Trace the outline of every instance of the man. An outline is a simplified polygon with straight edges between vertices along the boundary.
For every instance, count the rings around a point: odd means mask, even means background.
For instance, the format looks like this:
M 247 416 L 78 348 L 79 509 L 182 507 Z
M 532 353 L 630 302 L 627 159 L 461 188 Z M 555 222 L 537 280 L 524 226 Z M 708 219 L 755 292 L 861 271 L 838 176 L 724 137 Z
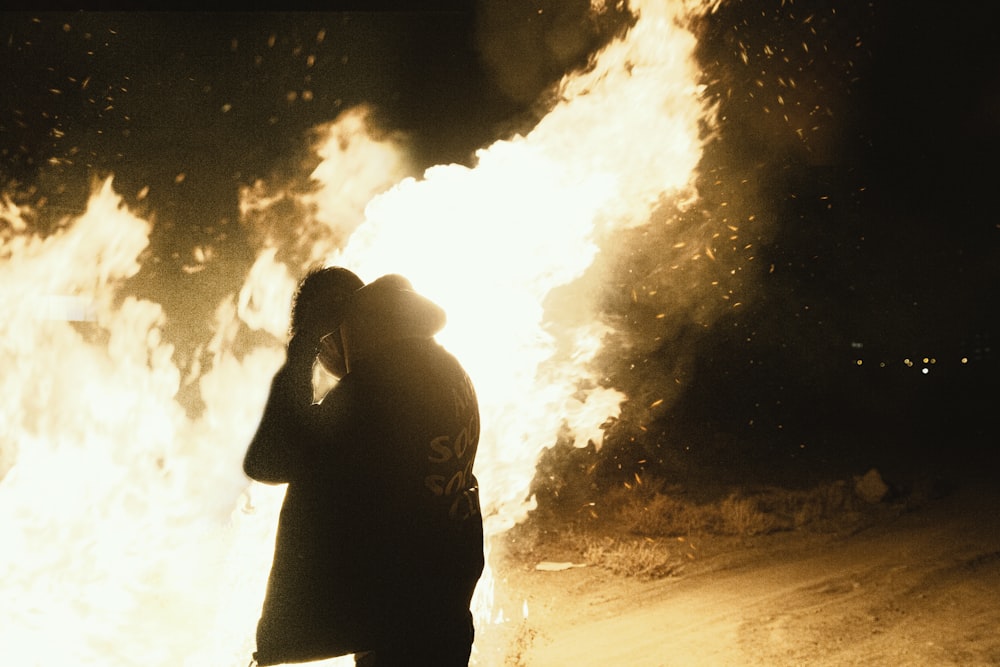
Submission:
M 432 338 L 446 323 L 441 308 L 412 290 L 409 282 L 396 274 L 383 277 L 341 298 L 357 281 L 342 270 L 326 270 L 325 298 L 305 312 L 303 298 L 316 276 L 307 276 L 296 299 L 288 361 L 276 376 L 258 431 L 248 450 L 243 468 L 250 477 L 269 483 L 289 483 L 279 523 L 274 560 L 257 635 L 256 661 L 261 665 L 309 661 L 355 652 L 357 665 L 387 667 L 400 665 L 467 666 L 474 634 L 470 603 L 484 564 L 482 523 L 473 468 L 479 436 L 479 411 L 473 386 L 459 362 Z M 304 381 L 315 357 L 340 380 L 319 404 L 312 405 Z

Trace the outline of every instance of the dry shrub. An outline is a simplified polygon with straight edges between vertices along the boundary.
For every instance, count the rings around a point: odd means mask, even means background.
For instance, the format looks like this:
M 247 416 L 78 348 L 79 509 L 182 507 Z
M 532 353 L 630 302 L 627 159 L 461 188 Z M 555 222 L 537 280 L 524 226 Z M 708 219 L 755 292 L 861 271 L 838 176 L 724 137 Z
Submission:
M 643 539 L 635 540 L 608 538 L 597 540 L 589 540 L 584 549 L 584 557 L 589 564 L 607 569 L 619 575 L 648 580 L 658 579 L 676 574 L 683 568 L 683 562 L 680 556 L 674 552 L 663 542 Z
M 821 485 L 811 490 L 801 493 L 796 500 L 792 514 L 795 529 L 821 525 L 834 519 L 853 516 L 858 508 L 858 498 L 844 481 L 838 481 L 832 483 Z
M 771 530 L 816 529 L 821 530 L 856 521 L 862 504 L 850 485 L 843 480 L 818 484 L 813 488 L 802 490 L 793 490 L 778 488 L 770 488 L 757 492 L 753 496 L 760 511 L 771 517 L 772 525 Z
M 687 500 L 677 489 L 665 489 L 662 484 L 647 481 L 642 484 L 609 492 L 605 500 L 618 524 L 631 533 L 644 536 L 661 537 L 711 533 L 723 535 L 750 536 L 769 534 L 778 531 L 808 528 L 822 530 L 841 527 L 858 520 L 865 506 L 846 481 L 836 481 L 820 484 L 810 489 L 798 490 L 771 487 L 748 492 L 733 492 L 719 501 L 701 504 Z
M 772 532 L 778 528 L 780 523 L 773 515 L 762 511 L 758 500 L 750 497 L 741 497 L 736 494 L 731 494 L 719 503 L 718 508 L 720 531 L 725 534 L 744 536 L 749 536 L 765 534 Z
M 620 505 L 615 514 L 620 524 L 632 533 L 645 536 L 670 536 L 687 535 L 704 529 L 710 518 L 708 508 L 661 493 L 657 493 L 646 498 L 639 496 L 632 497 Z

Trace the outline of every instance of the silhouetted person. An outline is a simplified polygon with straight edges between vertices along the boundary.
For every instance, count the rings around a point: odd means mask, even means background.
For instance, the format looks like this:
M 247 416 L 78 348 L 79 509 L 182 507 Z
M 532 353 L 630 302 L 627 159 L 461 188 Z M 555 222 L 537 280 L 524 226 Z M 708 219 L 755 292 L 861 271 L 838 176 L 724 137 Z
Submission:
M 479 437 L 479 411 L 474 389 L 461 364 L 432 338 L 445 324 L 444 310 L 415 292 L 402 276 L 387 275 L 355 291 L 361 280 L 342 269 L 327 269 L 304 280 L 295 301 L 287 361 L 275 377 L 258 431 L 247 451 L 243 468 L 251 478 L 268 483 L 288 483 L 278 528 L 273 564 L 257 633 L 256 661 L 261 665 L 309 661 L 355 652 L 357 665 L 467 666 L 474 636 L 470 601 L 484 565 L 482 522 L 473 468 Z M 311 367 L 317 356 L 326 368 L 340 379 L 319 404 L 311 404 Z

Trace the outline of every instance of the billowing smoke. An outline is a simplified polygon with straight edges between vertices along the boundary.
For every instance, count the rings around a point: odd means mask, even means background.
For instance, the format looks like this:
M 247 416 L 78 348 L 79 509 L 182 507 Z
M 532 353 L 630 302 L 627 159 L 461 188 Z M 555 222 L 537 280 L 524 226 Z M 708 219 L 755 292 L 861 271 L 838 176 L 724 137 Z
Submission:
M 480 0 L 477 5 L 476 44 L 478 52 L 498 88 L 511 99 L 521 103 L 536 103 L 543 91 L 551 87 L 567 72 L 584 68 L 593 54 L 610 39 L 622 33 L 633 18 L 624 5 L 608 6 L 603 3 L 595 7 L 587 0 L 553 0 L 537 3 L 511 4 L 496 0 Z

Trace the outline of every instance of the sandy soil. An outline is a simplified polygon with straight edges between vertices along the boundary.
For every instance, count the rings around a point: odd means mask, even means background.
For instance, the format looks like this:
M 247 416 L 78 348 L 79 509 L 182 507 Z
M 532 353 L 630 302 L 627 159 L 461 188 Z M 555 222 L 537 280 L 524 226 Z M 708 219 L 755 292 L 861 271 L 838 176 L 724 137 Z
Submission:
M 582 557 L 553 545 L 552 551 L 537 550 L 528 557 L 506 558 L 495 568 L 500 594 L 514 618 L 477 643 L 477 666 L 520 665 L 529 667 L 644 666 L 889 666 L 1000 665 L 1000 495 L 997 484 L 985 476 L 917 507 L 884 514 L 879 520 L 834 533 L 794 531 L 747 539 L 694 539 L 677 547 L 688 551 L 687 566 L 669 577 L 646 582 L 578 562 Z M 554 571 L 536 569 L 542 562 L 583 565 Z

